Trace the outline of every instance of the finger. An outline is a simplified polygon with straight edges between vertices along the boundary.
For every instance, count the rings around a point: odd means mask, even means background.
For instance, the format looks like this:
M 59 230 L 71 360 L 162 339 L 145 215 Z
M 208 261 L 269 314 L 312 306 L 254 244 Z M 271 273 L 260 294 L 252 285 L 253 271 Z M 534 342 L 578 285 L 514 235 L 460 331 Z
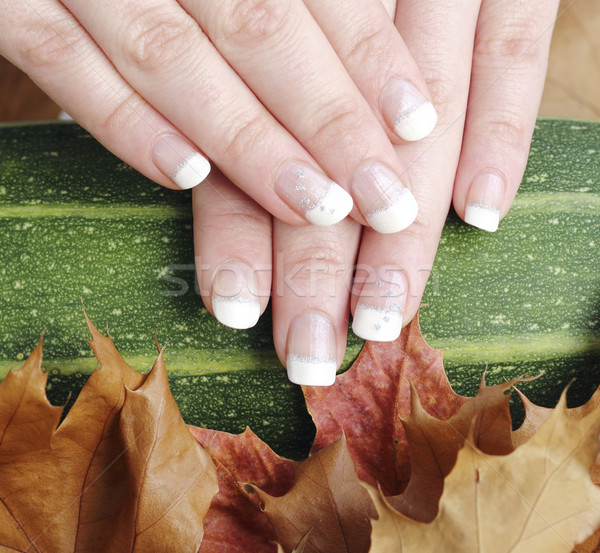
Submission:
M 0 18 L 0 52 L 27 73 L 74 118 L 112 152 L 152 180 L 168 188 L 190 188 L 201 182 L 210 170 L 210 164 L 194 145 L 131 88 L 117 72 L 85 31 L 66 9 L 58 2 L 40 0 L 34 4 L 10 2 Z
M 401 234 L 386 236 L 378 235 L 367 229 L 363 234 L 357 268 L 367 268 L 358 272 L 352 296 L 353 328 L 357 335 L 369 339 L 390 340 L 399 334 L 401 325 L 407 324 L 413 317 L 419 306 L 423 291 L 428 279 L 444 222 L 449 208 L 462 139 L 465 110 L 468 96 L 473 35 L 477 21 L 478 3 L 474 1 L 464 5 L 459 14 L 453 6 L 419 0 L 400 0 L 397 13 L 403 15 L 402 19 L 397 18 L 397 25 L 425 77 L 439 116 L 438 124 L 430 136 L 420 142 L 405 145 L 397 149 L 398 154 L 409 168 L 416 198 L 420 206 L 419 215 L 411 228 Z
M 129 79 L 125 81 L 88 33 L 66 8 L 50 0 L 37 0 L 34 2 L 12 2 L 6 16 L 0 22 L 0 29 L 6 31 L 0 39 L 0 47 L 5 55 L 28 73 L 75 118 L 111 150 L 133 166 L 161 184 L 176 187 L 174 183 L 169 184 L 169 176 L 182 187 L 190 187 L 200 182 L 209 171 L 208 154 L 202 157 L 196 144 L 199 135 L 208 136 L 211 144 L 218 143 L 228 157 L 247 160 L 246 165 L 230 163 L 229 167 L 247 176 L 245 181 L 272 210 L 290 223 L 301 224 L 311 217 L 316 224 L 329 224 L 344 217 L 351 209 L 352 201 L 348 194 L 326 177 L 307 153 L 283 128 L 261 141 L 255 131 L 259 130 L 262 115 L 270 116 L 252 95 L 257 111 L 244 110 L 230 98 L 215 98 L 214 86 L 219 80 L 219 75 L 211 75 L 202 90 L 186 87 L 189 103 L 180 101 L 181 90 L 174 90 L 167 103 L 180 113 L 179 119 L 189 132 L 182 131 L 182 125 L 169 123 L 163 116 L 164 111 L 136 92 Z M 305 186 L 307 205 L 291 207 L 273 192 L 272 180 L 264 176 L 278 167 L 281 158 L 306 164 L 309 177 Z M 209 103 L 228 102 L 230 125 L 217 123 L 218 132 L 203 133 L 202 125 L 195 125 L 206 118 L 197 108 L 196 92 Z M 265 154 L 247 157 L 248 150 L 242 144 L 245 138 L 255 140 L 255 146 Z M 114 20 L 120 20 L 116 4 L 107 7 L 109 26 L 115 30 Z M 136 22 L 130 21 L 132 27 L 123 29 L 123 34 L 132 33 L 130 45 L 135 44 Z M 139 79 L 153 89 L 149 73 L 140 70 Z M 175 31 L 153 27 L 157 34 L 164 31 L 166 37 Z M 191 105 L 195 116 L 192 120 L 185 112 Z M 150 11 L 145 15 L 148 23 L 156 15 Z M 240 80 L 230 69 L 226 68 L 238 84 Z M 85 11 L 85 6 L 77 2 L 77 7 Z M 233 123 L 236 110 L 240 117 Z M 226 79 L 222 84 L 227 89 L 229 83 Z M 92 19 L 98 15 L 94 6 Z M 265 163 L 261 158 L 270 160 L 270 164 Z
M 386 6 L 378 0 L 353 0 L 349 2 L 324 2 L 320 0 L 305 0 L 306 4 L 324 32 L 353 80 L 383 126 L 388 128 L 390 138 L 396 142 L 420 140 L 430 134 L 437 122 L 437 113 L 429 98 L 427 86 L 413 58 L 393 23 Z
M 524 173 L 544 83 L 552 32 L 558 1 L 508 2 L 493 0 L 485 0 L 482 5 L 477 26 L 469 102 L 463 145 L 454 190 L 454 205 L 458 214 L 468 223 L 488 231 L 495 231 L 501 219 L 509 210 Z
M 274 250 L 275 254 L 272 310 L 275 348 L 281 361 L 287 369 L 289 379 L 294 383 L 306 385 L 331 385 L 344 356 L 347 335 L 350 285 L 361 227 L 355 221 L 347 221 L 326 229 L 315 230 L 312 226 L 299 229 L 274 221 Z
M 254 326 L 267 305 L 270 296 L 271 278 L 271 216 L 217 171 L 213 171 L 204 185 L 193 190 L 194 240 L 196 271 L 201 294 L 206 307 L 222 324 L 239 330 Z
M 222 55 L 269 110 L 299 141 L 333 179 L 351 193 L 359 210 L 354 215 L 381 232 L 396 232 L 407 227 L 414 219 L 416 207 L 391 142 L 322 31 L 301 0 L 231 0 L 202 3 L 191 0 L 182 0 L 182 4 L 195 18 Z M 378 5 L 376 26 L 385 26 L 388 35 L 392 36 L 393 27 L 384 9 Z M 398 52 L 399 43 L 389 45 L 390 55 L 407 56 L 406 49 Z M 289 197 L 301 200 L 302 194 L 295 193 L 295 186 L 287 187 L 293 191 Z M 375 170 L 363 171 L 367 165 Z M 211 152 L 211 159 L 220 160 Z M 330 4 L 324 3 L 326 12 Z

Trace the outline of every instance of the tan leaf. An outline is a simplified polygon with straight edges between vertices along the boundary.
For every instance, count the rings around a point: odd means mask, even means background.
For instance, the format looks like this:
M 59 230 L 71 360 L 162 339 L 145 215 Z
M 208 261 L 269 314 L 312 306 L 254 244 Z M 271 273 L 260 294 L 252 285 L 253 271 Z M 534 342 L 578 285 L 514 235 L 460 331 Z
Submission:
M 523 393 L 517 390 L 525 409 L 525 418 L 522 424 L 513 434 L 513 438 L 516 445 L 526 442 L 537 430 L 542 423 L 550 417 L 552 409 L 539 406 L 530 401 Z M 600 407 L 600 388 L 598 388 L 589 400 L 585 404 L 575 408 L 567 409 L 567 414 L 575 419 L 581 419 Z M 591 537 L 587 539 L 585 543 L 578 544 L 575 549 L 575 553 L 597 553 L 600 545 L 600 526 Z M 598 455 L 594 463 L 591 473 L 592 480 L 596 485 L 600 485 L 600 455 Z
M 50 448 L 50 437 L 58 425 L 63 409 L 52 405 L 48 401 L 45 394 L 46 385 L 48 374 L 41 371 L 43 341 L 41 337 L 39 343 L 20 370 L 9 372 L 5 379 L 0 382 L 0 455 L 3 462 L 10 462 L 8 451 L 12 455 L 16 456 L 23 452 L 30 451 L 32 447 L 42 450 Z
M 297 548 L 305 553 L 360 553 L 368 551 L 370 527 L 369 517 L 375 514 L 368 496 L 359 481 L 347 448 L 344 436 L 321 450 L 296 466 L 296 483 L 288 493 L 281 497 L 273 497 L 257 489 L 259 495 L 264 504 L 264 511 L 271 522 L 277 534 L 277 540 L 287 552 Z
M 521 426 L 513 432 L 513 442 L 517 446 L 527 441 L 537 430 L 542 423 L 549 418 L 553 410 L 545 407 L 539 406 L 530 401 L 524 394 L 517 389 L 519 395 L 525 410 L 525 417 Z M 566 410 L 567 415 L 578 421 L 599 408 L 600 408 L 600 386 L 585 404 L 574 408 L 570 408 Z M 600 453 L 597 457 L 591 472 L 592 480 L 595 484 L 600 485 Z
M 431 521 L 435 517 L 444 485 L 444 479 L 450 472 L 455 463 L 459 451 L 470 434 L 474 445 L 486 453 L 500 455 L 509 453 L 514 449 L 511 436 L 511 419 L 509 407 L 510 396 L 505 392 L 518 381 L 510 381 L 494 386 L 487 386 L 483 376 L 477 396 L 469 399 L 461 406 L 457 413 L 447 420 L 441 420 L 430 415 L 423 408 L 416 392 L 413 389 L 411 415 L 404 423 L 411 459 L 411 477 L 406 489 L 402 494 L 388 499 L 391 505 L 404 514 L 418 521 Z
M 536 405 L 527 398 L 518 388 L 517 392 L 523 404 L 525 411 L 525 417 L 521 426 L 513 432 L 513 440 L 515 445 L 519 445 L 529 439 L 537 430 L 542 423 L 550 417 L 553 409 Z M 600 407 L 600 386 L 585 404 L 574 408 L 567 409 L 567 414 L 574 419 L 581 419 Z
M 589 472 L 597 452 L 600 427 L 600 409 L 577 421 L 566 414 L 566 404 L 564 396 L 551 416 L 527 442 L 508 455 L 500 456 L 485 454 L 468 443 L 459 453 L 455 467 L 447 478 L 437 517 L 430 523 L 416 522 L 394 510 L 380 493 L 372 487 L 367 488 L 377 508 L 379 519 L 373 522 L 371 553 L 395 551 L 407 553 L 425 553 L 443 550 L 447 552 L 512 553 L 544 552 L 549 553 L 570 552 L 574 544 L 586 540 L 600 521 L 600 489 L 591 482 Z
M 118 355 L 111 340 L 104 338 L 90 323 L 91 344 L 102 366 L 91 375 L 65 420 L 56 429 L 56 408 L 48 408 L 40 370 L 41 346 L 15 375 L 22 382 L 32 382 L 32 387 L 23 386 L 18 402 L 13 401 L 14 383 L 0 389 L 0 405 L 12 400 L 17 410 L 0 410 L 0 426 L 6 439 L 0 442 L 0 544 L 5 548 L 20 551 L 68 551 L 111 552 L 141 551 L 166 552 L 197 551 L 202 535 L 202 519 L 217 489 L 214 467 L 209 457 L 189 434 L 169 390 L 162 353 L 147 377 L 136 376 Z M 20 432 L 20 440 L 10 439 L 26 427 L 28 432 Z

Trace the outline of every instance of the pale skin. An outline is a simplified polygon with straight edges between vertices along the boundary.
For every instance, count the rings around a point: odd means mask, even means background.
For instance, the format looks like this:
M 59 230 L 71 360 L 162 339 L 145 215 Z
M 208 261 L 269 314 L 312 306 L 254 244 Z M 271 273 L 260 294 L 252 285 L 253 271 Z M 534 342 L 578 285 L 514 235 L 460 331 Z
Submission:
M 306 384 L 324 384 L 343 358 L 349 312 L 359 321 L 356 331 L 388 339 L 417 312 L 450 203 L 469 222 L 490 231 L 509 210 L 523 173 L 543 85 L 552 27 L 559 1 L 479 0 L 457 3 L 423 0 L 386 1 L 265 0 L 110 2 L 9 0 L 0 23 L 0 52 L 31 75 L 69 113 L 117 155 L 157 183 L 172 188 L 197 184 L 208 157 L 217 168 L 193 191 L 196 259 L 200 286 L 206 307 L 226 322 L 247 326 L 272 301 L 275 348 L 283 364 Z M 415 220 L 410 199 L 419 205 Z M 183 170 L 180 161 L 194 159 Z

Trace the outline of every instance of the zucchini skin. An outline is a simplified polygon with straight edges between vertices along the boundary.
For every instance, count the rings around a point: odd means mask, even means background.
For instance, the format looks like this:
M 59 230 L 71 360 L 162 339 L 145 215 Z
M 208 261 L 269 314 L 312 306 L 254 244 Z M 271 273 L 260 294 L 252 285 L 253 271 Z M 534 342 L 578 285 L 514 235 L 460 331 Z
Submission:
M 81 310 L 81 299 L 91 319 L 101 328 L 106 320 L 116 345 L 134 369 L 149 370 L 155 357 L 154 332 L 161 343 L 168 343 L 165 355 L 173 392 L 187 423 L 239 433 L 247 424 L 279 453 L 298 458 L 308 452 L 314 431 L 299 389 L 289 383 L 272 347 L 270 317 L 267 313 L 255 328 L 239 332 L 222 326 L 205 311 L 195 285 L 190 192 L 169 191 L 152 183 L 106 151 L 82 129 L 73 123 L 0 126 L 0 377 L 21 364 L 45 329 L 44 366 L 49 372 L 49 394 L 54 403 L 66 403 L 97 365 L 86 342 L 87 332 Z M 420 316 L 423 334 L 432 346 L 445 348 L 445 367 L 456 392 L 473 396 L 487 364 L 489 382 L 545 371 L 544 377 L 521 387 L 539 404 L 553 405 L 563 387 L 576 376 L 570 393 L 573 403 L 585 400 L 600 381 L 600 124 L 562 120 L 539 120 L 534 138 L 528 167 L 516 202 L 495 235 L 466 226 L 451 213 L 442 235 L 438 255 L 424 297 Z M 361 349 L 362 342 L 350 332 L 346 367 Z

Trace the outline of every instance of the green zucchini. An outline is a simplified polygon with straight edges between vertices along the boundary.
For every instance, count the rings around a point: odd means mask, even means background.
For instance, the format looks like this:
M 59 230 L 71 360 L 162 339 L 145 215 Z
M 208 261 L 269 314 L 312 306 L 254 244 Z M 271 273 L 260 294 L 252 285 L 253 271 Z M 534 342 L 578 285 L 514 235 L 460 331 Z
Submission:
M 289 383 L 273 351 L 269 314 L 253 329 L 238 332 L 219 325 L 205 310 L 195 288 L 190 192 L 173 192 L 151 183 L 106 151 L 82 129 L 73 123 L 0 126 L 0 378 L 21 364 L 45 329 L 44 366 L 49 372 L 49 395 L 54 403 L 70 402 L 96 364 L 87 343 L 81 300 L 92 320 L 101 328 L 106 320 L 116 345 L 133 368 L 148 371 L 155 357 L 154 332 L 161 343 L 169 343 L 165 354 L 172 390 L 187 423 L 236 432 L 248 425 L 280 453 L 297 458 L 308 450 L 314 431 L 299 389 Z M 421 321 L 424 335 L 434 347 L 445 347 L 445 362 L 450 380 L 458 393 L 473 394 L 486 365 L 490 381 L 546 371 L 544 377 L 525 386 L 534 400 L 552 405 L 567 382 L 577 376 L 572 392 L 573 401 L 583 401 L 600 381 L 600 124 L 570 121 L 540 120 L 537 127 L 522 188 L 511 211 L 494 235 L 466 226 L 453 215 L 449 217 L 423 302 Z M 346 368 L 359 351 L 363 342 L 350 333 Z

